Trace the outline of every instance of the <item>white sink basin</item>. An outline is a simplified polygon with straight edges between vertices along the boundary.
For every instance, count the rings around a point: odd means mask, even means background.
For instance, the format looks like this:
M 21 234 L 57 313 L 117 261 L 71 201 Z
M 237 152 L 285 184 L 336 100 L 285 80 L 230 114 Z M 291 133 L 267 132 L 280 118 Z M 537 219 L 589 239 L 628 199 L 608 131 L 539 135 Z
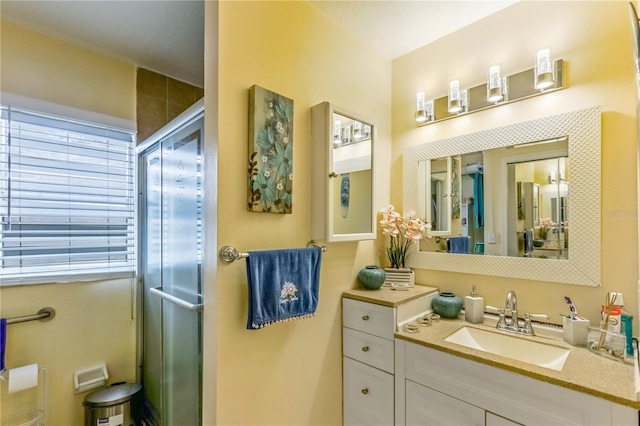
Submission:
M 570 352 L 570 350 L 526 339 L 521 337 L 470 327 L 463 327 L 443 340 L 448 342 L 506 357 L 519 361 L 555 370 L 561 371 Z

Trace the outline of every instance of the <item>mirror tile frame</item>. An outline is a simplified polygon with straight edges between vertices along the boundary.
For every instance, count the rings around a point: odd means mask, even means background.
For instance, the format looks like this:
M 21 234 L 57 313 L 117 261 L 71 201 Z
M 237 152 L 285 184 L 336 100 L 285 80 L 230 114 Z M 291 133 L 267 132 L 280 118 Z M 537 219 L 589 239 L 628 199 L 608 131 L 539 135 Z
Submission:
M 418 162 L 422 160 L 529 143 L 566 136 L 569 140 L 569 168 L 571 172 L 571 196 L 569 200 L 569 210 L 571 214 L 571 237 L 569 260 L 528 258 L 470 254 L 456 254 L 418 251 L 414 244 L 407 263 L 408 267 L 414 268 L 493 276 L 591 286 L 601 286 L 600 230 L 601 226 L 601 112 L 599 106 L 588 108 L 514 124 L 465 135 L 424 143 L 406 148 L 403 152 L 403 207 L 405 212 L 418 211 Z M 493 224 L 485 225 L 485 233 L 493 232 Z

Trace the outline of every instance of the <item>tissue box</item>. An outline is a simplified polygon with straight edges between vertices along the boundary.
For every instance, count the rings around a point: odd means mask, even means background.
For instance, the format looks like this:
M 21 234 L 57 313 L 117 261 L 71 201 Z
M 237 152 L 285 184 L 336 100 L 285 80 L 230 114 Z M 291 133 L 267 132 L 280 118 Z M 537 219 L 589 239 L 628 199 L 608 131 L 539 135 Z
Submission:
M 575 346 L 586 346 L 587 342 L 588 329 L 590 325 L 590 320 L 582 318 L 574 319 L 563 317 L 563 338 L 565 342 Z

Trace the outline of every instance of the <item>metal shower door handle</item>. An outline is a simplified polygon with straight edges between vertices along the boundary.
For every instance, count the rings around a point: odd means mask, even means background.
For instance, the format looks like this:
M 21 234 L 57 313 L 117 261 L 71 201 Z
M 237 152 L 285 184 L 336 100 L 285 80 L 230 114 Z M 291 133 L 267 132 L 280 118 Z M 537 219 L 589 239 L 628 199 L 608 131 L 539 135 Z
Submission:
M 151 293 L 155 294 L 161 298 L 179 306 L 188 310 L 192 312 L 199 312 L 203 310 L 203 304 L 193 304 L 170 294 L 162 291 L 162 287 L 149 288 Z

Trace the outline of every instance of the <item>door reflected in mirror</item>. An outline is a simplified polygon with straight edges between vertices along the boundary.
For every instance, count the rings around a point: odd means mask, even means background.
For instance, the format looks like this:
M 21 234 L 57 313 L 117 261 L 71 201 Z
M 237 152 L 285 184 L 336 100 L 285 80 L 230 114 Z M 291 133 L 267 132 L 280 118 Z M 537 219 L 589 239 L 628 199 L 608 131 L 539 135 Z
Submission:
M 509 222 L 508 228 L 509 241 L 508 252 L 510 256 L 536 257 L 543 258 L 568 259 L 569 240 L 568 203 L 569 190 L 567 157 L 556 157 L 552 158 L 508 164 L 509 183 L 515 181 L 515 185 L 510 185 L 508 199 L 516 201 L 515 220 Z M 515 187 L 515 194 L 512 193 Z M 513 216 L 514 212 L 508 215 Z
M 421 191 L 423 198 L 418 213 L 419 217 L 431 225 L 431 230 L 430 234 L 433 236 L 446 236 L 451 235 L 452 199 L 451 182 L 452 184 L 452 161 L 451 157 L 444 157 L 420 162 L 419 168 Z

